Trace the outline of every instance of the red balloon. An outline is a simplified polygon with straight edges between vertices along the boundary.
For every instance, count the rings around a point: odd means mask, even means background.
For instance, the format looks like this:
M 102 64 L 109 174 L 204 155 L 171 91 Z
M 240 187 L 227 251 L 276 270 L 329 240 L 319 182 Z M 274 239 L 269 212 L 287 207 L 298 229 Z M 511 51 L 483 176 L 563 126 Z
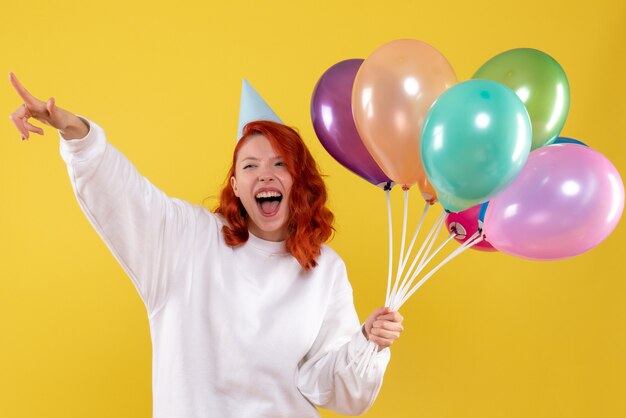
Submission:
M 456 213 L 452 212 L 448 214 L 446 221 L 446 226 L 449 232 L 458 234 L 455 238 L 459 243 L 464 243 L 478 231 L 479 225 L 478 219 L 482 204 L 480 204 Z M 490 243 L 483 239 L 482 241 L 472 246 L 471 248 L 482 251 L 491 252 L 498 251 Z

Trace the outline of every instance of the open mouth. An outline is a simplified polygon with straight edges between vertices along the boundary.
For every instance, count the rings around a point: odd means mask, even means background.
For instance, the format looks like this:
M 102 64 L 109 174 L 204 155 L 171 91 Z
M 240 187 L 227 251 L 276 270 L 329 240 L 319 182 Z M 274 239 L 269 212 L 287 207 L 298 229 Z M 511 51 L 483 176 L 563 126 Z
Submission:
M 281 202 L 283 197 L 281 193 L 277 191 L 264 191 L 256 194 L 255 198 L 261 212 L 265 216 L 271 216 L 275 215 L 278 211 Z

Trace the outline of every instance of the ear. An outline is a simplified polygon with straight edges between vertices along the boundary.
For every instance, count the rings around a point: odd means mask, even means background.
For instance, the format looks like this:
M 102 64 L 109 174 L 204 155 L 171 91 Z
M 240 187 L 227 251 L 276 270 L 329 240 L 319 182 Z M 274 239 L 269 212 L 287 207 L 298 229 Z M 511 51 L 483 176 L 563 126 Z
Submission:
M 235 177 L 233 176 L 231 176 L 230 181 L 231 186 L 236 197 L 239 197 L 237 186 L 237 182 Z

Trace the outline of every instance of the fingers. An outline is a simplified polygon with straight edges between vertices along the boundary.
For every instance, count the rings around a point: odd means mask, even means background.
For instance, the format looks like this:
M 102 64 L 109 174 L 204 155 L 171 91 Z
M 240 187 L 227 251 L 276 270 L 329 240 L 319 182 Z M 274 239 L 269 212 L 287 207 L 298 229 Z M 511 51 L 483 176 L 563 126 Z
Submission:
M 46 104 L 46 107 L 52 119 L 53 117 L 54 119 L 54 113 L 56 109 L 55 103 L 55 99 L 52 97 L 51 97 Z
M 389 347 L 394 343 L 387 340 L 378 337 L 373 335 L 370 335 L 369 341 L 373 342 L 378 347 L 378 351 L 380 351 L 385 348 Z
M 11 71 L 9 74 L 9 79 L 14 88 L 18 94 L 26 104 L 27 106 L 32 105 L 36 105 L 38 100 L 28 92 L 21 84 L 17 79 L 15 75 Z
M 401 323 L 386 321 L 380 321 L 378 320 L 373 323 L 372 328 L 377 328 L 386 330 L 391 331 L 403 331 L 404 329 L 403 325 Z
M 30 94 L 23 86 L 12 72 L 9 72 L 9 80 L 18 94 L 25 103 L 14 112 L 9 117 L 20 133 L 23 139 L 21 140 L 28 139 L 30 135 L 29 132 L 34 132 L 43 135 L 44 131 L 40 128 L 29 123 L 28 119 L 32 117 L 41 118 L 41 111 L 46 112 L 43 108 L 43 103 Z M 52 102 L 49 101 L 46 107 L 53 110 L 55 109 L 54 103 L 54 99 L 51 98 Z
M 394 341 L 400 337 L 400 335 L 401 331 L 390 331 L 380 328 L 373 328 L 371 332 L 371 335 L 384 339 L 392 341 Z
M 369 335 L 369 340 L 377 345 L 379 349 L 383 349 L 390 346 L 399 338 L 399 334 L 387 335 L 389 334 L 381 335 L 377 335 L 381 331 L 377 329 L 375 333 L 374 331 Z
M 29 132 L 34 132 L 44 136 L 44 131 L 40 128 L 29 123 L 28 120 L 31 116 L 27 108 L 23 104 L 14 112 L 9 117 L 20 133 L 23 139 L 21 140 L 28 139 L 30 135 Z
M 386 320 L 394 322 L 399 322 L 400 324 L 403 320 L 403 317 L 399 312 L 395 311 L 391 312 L 389 312 L 379 316 L 375 319 L 380 320 Z
M 400 335 L 404 329 L 402 325 L 403 317 L 398 311 L 392 311 L 387 307 L 383 307 L 374 311 L 365 323 L 365 329 L 369 340 L 373 342 L 381 349 L 391 346 L 400 336 Z
M 402 325 L 399 323 L 384 321 L 375 321 L 370 331 L 370 334 L 381 338 L 394 341 L 399 338 L 404 329 Z
M 389 312 L 389 308 L 387 307 L 380 307 L 373 312 L 371 316 L 377 317 L 385 314 Z
M 385 313 L 376 317 L 376 320 L 373 322 L 369 331 L 369 339 L 378 345 L 380 349 L 391 346 L 400 336 L 404 329 L 402 324 L 403 318 L 398 312 L 391 312 L 387 309 Z
M 26 121 L 30 116 L 25 106 L 22 105 L 8 117 L 13 123 L 21 134 L 23 139 L 27 139 L 29 135 L 28 133 L 28 129 L 25 125 Z
M 396 322 L 402 322 L 403 318 L 401 314 L 396 311 L 392 311 L 387 307 L 382 307 L 377 309 L 373 312 L 371 316 L 375 317 L 377 319 L 388 320 Z
M 44 135 L 44 133 L 43 129 L 40 128 L 33 125 L 26 121 L 24 121 L 24 124 L 25 126 L 29 131 L 37 133 L 41 135 Z

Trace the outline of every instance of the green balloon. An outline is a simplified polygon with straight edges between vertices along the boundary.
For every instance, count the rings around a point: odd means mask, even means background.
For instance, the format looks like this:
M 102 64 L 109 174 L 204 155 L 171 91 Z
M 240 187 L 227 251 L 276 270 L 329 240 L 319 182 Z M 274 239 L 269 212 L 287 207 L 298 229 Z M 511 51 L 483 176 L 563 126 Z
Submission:
M 421 134 L 420 146 L 423 165 L 429 180 L 437 192 L 437 197 L 445 209 L 456 213 L 490 199 L 512 182 L 526 163 L 530 149 L 532 136 L 530 120 L 525 106 L 512 90 L 497 82 L 486 80 L 470 80 L 458 84 L 448 89 L 435 101 L 426 115 Z
M 536 149 L 545 145 L 556 138 L 563 128 L 569 109 L 570 97 L 569 84 L 564 71 L 557 61 L 547 54 L 539 50 L 527 48 L 520 48 L 504 52 L 492 58 L 480 67 L 472 78 L 491 80 L 504 84 L 515 92 L 525 105 L 530 117 L 532 125 L 532 150 Z

